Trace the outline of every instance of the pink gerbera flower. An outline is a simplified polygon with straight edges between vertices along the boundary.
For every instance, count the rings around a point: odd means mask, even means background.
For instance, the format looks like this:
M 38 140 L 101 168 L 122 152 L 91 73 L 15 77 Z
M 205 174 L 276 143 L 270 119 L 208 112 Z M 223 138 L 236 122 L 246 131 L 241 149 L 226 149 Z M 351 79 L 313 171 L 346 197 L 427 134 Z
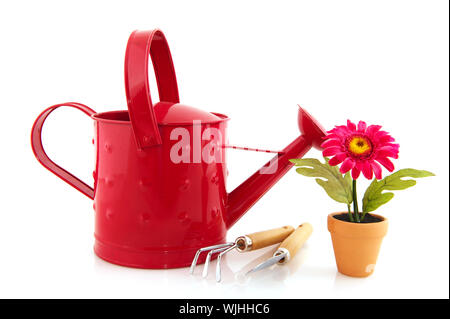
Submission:
M 329 131 L 322 144 L 324 157 L 334 156 L 329 161 L 330 166 L 335 166 L 342 163 L 339 171 L 344 174 L 351 170 L 352 179 L 356 180 L 362 172 L 367 179 L 371 180 L 374 174 L 377 179 L 382 179 L 382 170 L 380 164 L 384 166 L 391 173 L 394 169 L 394 165 L 387 157 L 397 159 L 399 151 L 399 144 L 394 144 L 394 140 L 388 132 L 380 130 L 382 126 L 374 125 L 367 126 L 365 122 L 360 121 L 357 126 L 349 120 L 347 120 L 347 125 L 337 126 L 333 129 Z

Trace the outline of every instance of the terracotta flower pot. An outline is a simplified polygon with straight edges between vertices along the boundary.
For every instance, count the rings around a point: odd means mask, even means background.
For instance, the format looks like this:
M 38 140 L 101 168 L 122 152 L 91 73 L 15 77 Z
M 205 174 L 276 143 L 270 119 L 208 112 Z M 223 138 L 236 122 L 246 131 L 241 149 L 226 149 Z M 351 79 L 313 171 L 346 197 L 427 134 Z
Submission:
M 373 273 L 382 241 L 387 232 L 388 224 L 388 220 L 382 216 L 371 214 L 372 216 L 380 218 L 381 222 L 367 223 L 353 223 L 339 220 L 333 217 L 343 213 L 333 213 L 328 216 L 328 229 L 331 234 L 337 267 L 339 272 L 345 275 L 356 277 L 367 277 Z

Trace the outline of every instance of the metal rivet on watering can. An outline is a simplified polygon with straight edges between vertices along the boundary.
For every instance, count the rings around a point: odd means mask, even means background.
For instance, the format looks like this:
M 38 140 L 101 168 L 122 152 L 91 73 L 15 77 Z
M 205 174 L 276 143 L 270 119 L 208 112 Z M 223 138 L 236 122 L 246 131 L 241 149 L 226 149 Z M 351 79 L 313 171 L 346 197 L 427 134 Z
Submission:
M 144 145 L 148 146 L 146 145 L 153 145 L 155 143 L 155 139 L 151 136 L 143 136 L 142 140 L 144 144 Z
M 151 218 L 149 213 L 143 213 L 141 216 L 141 221 L 145 224 L 149 223 Z
M 211 182 L 216 185 L 219 183 L 219 176 L 216 174 L 214 174 L 211 179 Z
M 106 217 L 109 221 L 110 220 L 114 218 L 114 214 L 112 210 L 110 209 L 106 209 Z
M 141 191 L 147 191 L 150 186 L 150 182 L 148 181 L 146 181 L 142 179 L 141 180 L 140 179 L 138 183 L 139 185 L 139 189 L 140 187 Z
M 107 178 L 103 179 L 105 180 L 105 185 L 109 187 L 111 187 L 115 184 L 114 183 L 112 178 Z
M 185 211 L 181 211 L 183 212 L 179 213 L 177 217 L 180 223 L 185 226 L 189 224 L 191 220 L 190 219 L 188 216 L 187 212 Z
M 219 212 L 220 212 L 218 208 L 217 207 L 213 207 L 211 210 L 211 215 L 214 219 L 218 217 L 219 216 Z
M 186 180 L 183 180 L 180 186 L 180 191 L 184 191 L 183 192 L 187 191 L 190 187 L 191 183 L 189 179 L 184 179 Z

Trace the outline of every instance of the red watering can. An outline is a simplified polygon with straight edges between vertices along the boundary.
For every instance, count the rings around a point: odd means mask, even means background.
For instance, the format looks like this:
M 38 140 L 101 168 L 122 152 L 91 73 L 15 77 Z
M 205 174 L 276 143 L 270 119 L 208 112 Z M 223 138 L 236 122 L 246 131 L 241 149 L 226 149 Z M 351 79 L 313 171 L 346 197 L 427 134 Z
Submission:
M 93 200 L 95 212 L 95 251 L 98 256 L 110 262 L 126 266 L 142 268 L 172 268 L 189 266 L 198 248 L 225 243 L 227 230 L 238 221 L 247 210 L 286 173 L 292 165 L 289 159 L 302 157 L 312 146 L 319 147 L 325 130 L 305 111 L 299 108 L 298 122 L 302 135 L 297 138 L 267 164 L 229 194 L 226 189 L 227 171 L 225 157 L 226 130 L 228 117 L 222 114 L 205 112 L 179 103 L 177 83 L 171 56 L 164 34 L 159 30 L 133 32 L 129 38 L 125 60 L 125 82 L 128 110 L 97 113 L 88 107 L 79 103 L 64 103 L 49 107 L 38 116 L 32 128 L 31 141 L 34 154 L 40 163 L 56 175 Z M 49 114 L 61 105 L 79 109 L 94 120 L 96 157 L 93 188 L 56 164 L 45 154 L 41 139 L 42 127 Z M 152 58 L 161 102 L 153 105 L 150 95 L 148 76 L 149 54 Z

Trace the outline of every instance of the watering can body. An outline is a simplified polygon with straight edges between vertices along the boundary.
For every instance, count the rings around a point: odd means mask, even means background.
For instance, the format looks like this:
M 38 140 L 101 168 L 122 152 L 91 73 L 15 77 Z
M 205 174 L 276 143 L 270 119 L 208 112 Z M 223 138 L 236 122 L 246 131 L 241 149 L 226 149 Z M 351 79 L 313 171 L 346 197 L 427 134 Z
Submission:
M 168 45 L 160 30 L 134 32 L 129 39 L 125 61 L 125 84 L 127 96 L 128 110 L 99 113 L 80 103 L 63 103 L 48 108 L 39 115 L 32 128 L 31 141 L 35 156 L 45 167 L 94 201 L 95 219 L 95 241 L 94 250 L 99 257 L 113 263 L 138 268 L 172 268 L 188 266 L 199 248 L 225 242 L 227 230 L 273 185 L 283 176 L 292 165 L 288 159 L 302 157 L 325 134 L 319 125 L 302 110 L 299 114 L 299 125 L 312 126 L 306 134 L 301 135 L 265 166 L 270 173 L 258 171 L 229 194 L 226 188 L 227 171 L 225 149 L 228 117 L 222 114 L 205 112 L 179 103 L 177 83 Z M 42 144 L 41 133 L 44 122 L 50 113 L 61 106 L 75 107 L 94 119 L 95 134 L 93 141 L 96 152 L 96 162 L 93 174 L 95 186 L 91 187 L 52 161 L 46 154 Z M 153 63 L 161 102 L 152 105 L 147 74 L 149 53 Z
M 106 113 L 94 115 L 96 136 L 94 140 L 97 157 L 94 175 L 95 183 L 95 251 L 97 255 L 111 262 L 132 267 L 157 268 L 174 268 L 188 265 L 197 249 L 206 245 L 225 242 L 226 233 L 225 214 L 227 201 L 226 182 L 227 171 L 224 151 L 219 161 L 196 160 L 196 152 L 206 150 L 211 140 L 192 140 L 212 129 L 217 130 L 224 140 L 226 136 L 227 117 L 221 115 L 217 121 L 195 125 L 178 123 L 177 126 L 160 124 L 159 128 L 162 144 L 143 150 L 137 148 L 131 124 L 127 121 L 128 113 L 124 111 L 116 114 Z M 185 133 L 185 137 L 190 139 L 189 143 L 182 145 L 179 135 L 174 136 L 175 130 Z M 120 115 L 126 121 L 111 121 L 110 117 Z

